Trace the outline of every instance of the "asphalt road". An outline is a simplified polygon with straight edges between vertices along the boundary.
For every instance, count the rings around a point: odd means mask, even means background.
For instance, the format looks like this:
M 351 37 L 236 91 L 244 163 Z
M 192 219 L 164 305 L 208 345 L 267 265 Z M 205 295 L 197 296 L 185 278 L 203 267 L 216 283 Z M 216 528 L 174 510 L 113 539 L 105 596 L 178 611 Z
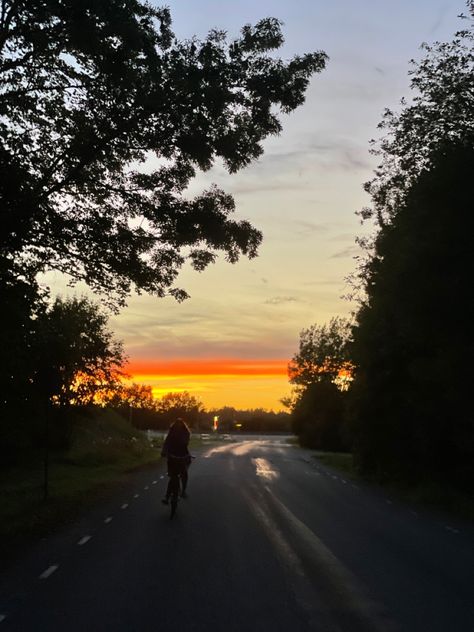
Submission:
M 311 459 L 309 453 L 288 445 L 282 437 L 224 443 L 201 451 L 190 470 L 189 498 L 180 502 L 176 518 L 170 522 L 167 508 L 160 504 L 166 482 L 162 466 L 133 476 L 129 485 L 66 531 L 39 544 L 1 576 L 0 584 L 0 632 L 11 630 L 24 632 L 167 631 L 332 631 L 471 632 L 474 628 L 474 528 L 416 511 L 377 492 L 346 479 Z

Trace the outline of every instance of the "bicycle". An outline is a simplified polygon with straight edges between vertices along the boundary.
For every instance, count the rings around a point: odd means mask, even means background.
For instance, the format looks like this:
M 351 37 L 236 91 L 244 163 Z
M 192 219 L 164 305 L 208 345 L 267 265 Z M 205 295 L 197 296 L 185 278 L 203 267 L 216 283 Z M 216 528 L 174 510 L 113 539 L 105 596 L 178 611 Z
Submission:
M 179 497 L 182 492 L 181 482 L 183 473 L 186 473 L 188 467 L 193 457 L 189 455 L 183 456 L 168 455 L 168 469 L 169 479 L 167 491 L 167 497 L 169 498 L 170 510 L 170 520 L 175 516 L 178 507 Z

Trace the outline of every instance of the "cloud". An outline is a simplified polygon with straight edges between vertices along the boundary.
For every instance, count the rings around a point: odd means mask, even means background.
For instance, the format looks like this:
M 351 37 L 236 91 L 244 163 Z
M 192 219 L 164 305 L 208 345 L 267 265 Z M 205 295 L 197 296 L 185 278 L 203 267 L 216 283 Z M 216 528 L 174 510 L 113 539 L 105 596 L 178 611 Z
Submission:
M 268 151 L 259 161 L 252 166 L 252 170 L 243 172 L 242 176 L 231 180 L 224 186 L 235 195 L 251 195 L 255 194 L 281 191 L 288 192 L 314 191 L 314 180 L 312 176 L 316 172 L 359 172 L 370 173 L 374 166 L 366 144 L 360 145 L 352 139 L 344 137 L 330 136 L 327 132 L 321 131 L 297 138 L 293 148 L 287 151 L 275 152 Z
M 295 302 L 299 302 L 297 298 L 292 296 L 278 296 L 266 300 L 264 303 L 270 305 L 278 305 L 282 304 Z
M 361 250 L 360 247 L 356 246 L 350 246 L 332 255 L 331 258 L 337 258 L 354 257 L 361 254 Z
M 308 221 L 298 220 L 293 223 L 299 235 L 300 234 L 310 234 L 326 232 L 329 228 L 329 224 L 318 224 Z
M 442 25 L 445 20 L 447 12 L 451 9 L 449 6 L 444 5 L 439 11 L 437 16 L 429 31 L 429 35 L 432 36 Z
M 355 238 L 355 234 L 353 233 L 345 232 L 347 233 L 340 233 L 331 237 L 329 241 L 349 241 L 354 242 Z

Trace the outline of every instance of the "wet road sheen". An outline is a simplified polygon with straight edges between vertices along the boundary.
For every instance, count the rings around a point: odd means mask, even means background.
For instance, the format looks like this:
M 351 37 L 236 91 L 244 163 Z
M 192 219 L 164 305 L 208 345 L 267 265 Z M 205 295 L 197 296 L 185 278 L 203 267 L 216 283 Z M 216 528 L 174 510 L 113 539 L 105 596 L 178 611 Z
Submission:
M 463 632 L 474 628 L 472 595 L 474 584 L 474 530 L 469 527 L 418 512 L 320 465 L 310 454 L 289 444 L 283 436 L 212 443 L 199 453 L 190 470 L 189 498 L 180 502 L 176 518 L 170 522 L 167 508 L 159 503 L 166 484 L 162 463 L 154 470 L 134 475 L 128 488 L 66 531 L 42 543 L 3 576 L 0 582 L 0 630 L 37 631 L 241 631 L 317 630 L 323 632 L 393 631 L 408 632 Z

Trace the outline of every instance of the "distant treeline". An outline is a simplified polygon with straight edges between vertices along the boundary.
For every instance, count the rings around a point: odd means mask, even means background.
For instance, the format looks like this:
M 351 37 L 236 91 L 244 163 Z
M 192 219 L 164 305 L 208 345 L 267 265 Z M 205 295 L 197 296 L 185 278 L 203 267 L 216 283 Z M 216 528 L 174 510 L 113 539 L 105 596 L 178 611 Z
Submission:
M 217 417 L 216 431 L 221 433 L 256 432 L 291 432 L 290 414 L 283 412 L 274 412 L 261 409 L 243 410 L 238 410 L 231 407 L 210 410 L 180 407 L 176 406 L 168 409 L 159 411 L 148 408 L 141 408 L 133 409 L 125 408 L 117 409 L 122 415 L 131 419 L 134 426 L 141 429 L 166 430 L 178 416 L 183 417 L 194 432 L 209 432 L 214 430 L 214 421 Z

